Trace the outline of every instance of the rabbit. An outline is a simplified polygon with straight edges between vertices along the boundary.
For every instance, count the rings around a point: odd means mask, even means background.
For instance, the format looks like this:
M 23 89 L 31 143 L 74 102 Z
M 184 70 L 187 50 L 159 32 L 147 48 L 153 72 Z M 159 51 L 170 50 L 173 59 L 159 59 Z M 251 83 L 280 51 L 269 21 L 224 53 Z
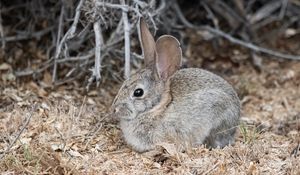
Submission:
M 194 147 L 203 144 L 210 148 L 222 148 L 233 143 L 236 129 L 239 124 L 240 112 L 240 101 L 237 94 L 231 85 L 221 77 L 203 69 L 195 68 L 187 68 L 181 69 L 182 52 L 179 42 L 175 37 L 168 35 L 164 35 L 158 38 L 156 42 L 151 34 L 145 21 L 141 17 L 139 26 L 140 34 L 140 40 L 144 56 L 145 67 L 139 70 L 124 82 L 114 100 L 111 107 L 112 113 L 117 118 L 126 143 L 134 150 L 138 152 L 145 152 L 154 149 L 156 145 L 165 142 L 170 142 L 183 147 Z

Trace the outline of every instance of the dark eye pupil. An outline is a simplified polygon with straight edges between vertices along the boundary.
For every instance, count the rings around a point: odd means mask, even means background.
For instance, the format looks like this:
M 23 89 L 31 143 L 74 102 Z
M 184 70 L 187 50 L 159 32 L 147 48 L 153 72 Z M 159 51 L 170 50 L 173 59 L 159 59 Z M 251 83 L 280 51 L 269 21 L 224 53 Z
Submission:
M 144 93 L 143 89 L 139 88 L 134 91 L 134 96 L 137 97 L 141 97 Z

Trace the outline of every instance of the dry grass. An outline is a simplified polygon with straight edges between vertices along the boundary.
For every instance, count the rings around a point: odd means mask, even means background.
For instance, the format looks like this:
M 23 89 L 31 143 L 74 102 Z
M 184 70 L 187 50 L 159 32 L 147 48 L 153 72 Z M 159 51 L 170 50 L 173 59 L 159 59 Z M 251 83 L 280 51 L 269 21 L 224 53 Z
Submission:
M 79 95 L 76 90 L 59 89 L 55 92 L 44 92 L 32 82 L 25 84 L 19 88 L 3 87 L 1 95 L 2 104 L 7 104 L 0 109 L 0 127 L 1 133 L 0 148 L 1 152 L 7 148 L 22 126 L 28 116 L 32 115 L 30 122 L 20 137 L 1 161 L 0 170 L 3 174 L 147 174 L 272 174 L 300 174 L 300 155 L 290 155 L 299 142 L 300 119 L 300 63 L 288 63 L 268 62 L 265 71 L 258 73 L 248 65 L 243 65 L 238 69 L 232 70 L 234 74 L 224 77 L 234 84 L 240 93 L 243 103 L 243 121 L 238 134 L 236 144 L 227 148 L 209 150 L 202 147 L 196 148 L 184 153 L 177 152 L 173 145 L 162 145 L 155 150 L 147 153 L 141 154 L 133 152 L 124 143 L 117 125 L 107 118 L 103 120 L 113 97 L 117 91 L 117 87 L 113 85 L 108 85 L 97 91 L 91 91 L 86 97 Z M 32 107 L 35 102 L 38 108 L 33 112 Z

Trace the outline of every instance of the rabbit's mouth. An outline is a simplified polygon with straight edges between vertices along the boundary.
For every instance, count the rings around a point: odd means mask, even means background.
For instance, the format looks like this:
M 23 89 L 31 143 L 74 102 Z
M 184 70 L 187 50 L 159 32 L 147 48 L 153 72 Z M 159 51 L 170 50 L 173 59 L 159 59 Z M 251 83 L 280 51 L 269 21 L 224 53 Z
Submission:
M 113 110 L 114 115 L 118 118 L 121 119 L 126 120 L 130 120 L 134 118 L 135 118 L 136 115 L 134 111 L 130 109 L 127 105 L 123 103 L 123 104 L 116 105 Z

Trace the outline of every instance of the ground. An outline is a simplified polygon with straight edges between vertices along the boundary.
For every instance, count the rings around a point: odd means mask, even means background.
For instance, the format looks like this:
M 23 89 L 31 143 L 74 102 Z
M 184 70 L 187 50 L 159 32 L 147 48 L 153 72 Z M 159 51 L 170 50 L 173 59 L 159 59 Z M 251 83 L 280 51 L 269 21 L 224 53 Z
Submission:
M 300 174 L 300 157 L 299 153 L 300 129 L 300 62 L 290 61 L 278 61 L 278 59 L 264 58 L 261 71 L 254 68 L 249 60 L 239 63 L 225 62 L 218 60 L 200 63 L 208 69 L 222 76 L 232 84 L 239 94 L 242 105 L 242 117 L 234 145 L 219 149 L 210 150 L 203 147 L 194 148 L 185 152 L 178 152 L 172 144 L 159 145 L 156 150 L 141 154 L 133 151 L 125 144 L 120 130 L 117 123 L 110 119 L 108 115 L 110 105 L 121 84 L 108 82 L 85 94 L 76 86 L 61 86 L 55 89 L 44 88 L 51 80 L 50 73 L 45 73 L 42 81 L 38 83 L 32 81 L 9 83 L 11 75 L 6 70 L 10 69 L 9 65 L 2 64 L 2 77 L 0 89 L 0 129 L 1 133 L 0 144 L 1 157 L 0 170 L 3 174 L 168 174 Z M 188 63 L 188 66 L 201 67 L 199 62 Z M 12 144 L 16 137 L 19 138 Z

